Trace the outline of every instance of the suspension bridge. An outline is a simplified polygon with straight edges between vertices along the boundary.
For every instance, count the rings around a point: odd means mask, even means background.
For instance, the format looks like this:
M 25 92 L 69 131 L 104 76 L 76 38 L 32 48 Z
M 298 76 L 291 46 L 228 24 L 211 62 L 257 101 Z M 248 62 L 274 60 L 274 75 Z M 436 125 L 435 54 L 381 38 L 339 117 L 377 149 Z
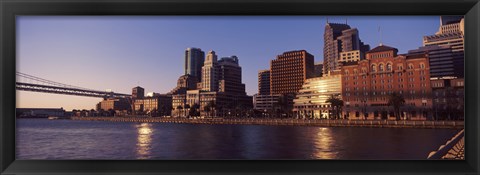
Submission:
M 28 91 L 46 93 L 60 94 L 69 95 L 89 97 L 102 98 L 124 98 L 131 97 L 131 94 L 116 93 L 112 91 L 103 91 L 90 89 L 77 86 L 70 85 L 49 80 L 38 77 L 20 72 L 16 72 L 16 90 Z

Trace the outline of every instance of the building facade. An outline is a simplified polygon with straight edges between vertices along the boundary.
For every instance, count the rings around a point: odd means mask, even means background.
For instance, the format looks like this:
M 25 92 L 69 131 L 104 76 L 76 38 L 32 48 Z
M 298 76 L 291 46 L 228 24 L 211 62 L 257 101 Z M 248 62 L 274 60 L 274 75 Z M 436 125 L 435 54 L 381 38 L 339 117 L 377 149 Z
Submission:
M 242 83 L 242 69 L 239 65 L 239 61 L 237 56 L 232 56 L 230 57 L 224 57 L 219 60 L 218 63 L 219 69 L 218 67 L 219 72 L 218 76 L 219 82 L 219 92 L 223 92 L 230 95 L 239 96 L 246 96 L 245 88 L 245 84 Z
M 452 59 L 449 59 L 454 61 L 452 65 L 457 69 L 455 77 L 463 78 L 464 76 L 464 20 L 463 16 L 440 16 L 440 26 L 438 31 L 433 35 L 423 37 L 423 46 L 449 46 L 452 51 Z M 439 70 L 436 67 L 435 70 Z
M 132 98 L 136 99 L 137 98 L 143 98 L 145 94 L 145 92 L 144 88 L 138 86 L 133 88 L 132 89 Z
M 319 63 L 315 63 L 314 66 L 314 76 L 312 77 L 321 77 L 323 74 L 323 63 L 321 62 Z
M 424 120 L 431 116 L 432 100 L 431 96 L 432 90 L 430 83 L 430 75 L 428 58 L 425 54 L 409 55 L 397 55 L 398 49 L 381 45 L 367 52 L 365 60 L 354 62 L 346 62 L 342 67 L 342 95 L 344 103 L 344 117 L 351 119 L 395 119 L 395 115 L 393 107 L 388 104 L 390 94 L 396 93 L 404 98 L 405 104 L 400 107 L 401 114 L 400 118 L 412 120 Z
M 205 53 L 199 48 L 187 48 L 185 51 L 185 56 L 184 67 L 185 71 L 184 75 L 189 75 L 193 76 L 197 78 L 197 82 L 201 82 L 201 72 L 205 59 Z
M 323 74 L 327 74 L 329 71 L 340 70 L 340 52 L 347 52 L 357 50 L 360 52 L 360 56 L 370 49 L 369 45 L 365 45 L 360 39 L 358 30 L 355 28 L 351 28 L 348 24 L 329 23 L 327 22 L 325 26 L 324 37 L 324 51 Z
M 465 100 L 464 93 L 464 78 L 453 78 L 449 79 L 439 79 L 431 80 L 431 84 L 433 93 L 433 120 L 464 120 L 464 106 L 465 108 L 464 101 Z
M 160 116 L 170 115 L 171 110 L 172 106 L 172 95 L 161 94 L 159 95 L 152 96 L 141 98 L 143 99 L 135 99 L 134 102 L 134 106 L 136 114 L 142 114 Z
M 260 70 L 258 74 L 258 94 L 261 95 L 270 95 L 270 70 Z
M 414 50 L 411 50 L 407 53 L 412 54 L 427 54 L 429 59 L 430 69 L 430 77 L 433 79 L 440 79 L 447 78 L 464 77 L 464 61 L 463 55 L 456 54 L 452 51 L 451 46 L 445 45 L 441 46 L 437 45 L 430 45 L 428 46 L 424 46 Z
M 218 75 L 217 56 L 214 51 L 209 51 L 207 55 L 207 57 L 202 68 L 202 84 L 201 89 L 205 91 L 218 91 Z
M 337 98 L 341 99 L 342 85 L 341 75 L 339 71 L 335 71 L 322 77 L 319 77 L 307 79 L 293 101 L 294 102 L 294 106 L 293 110 L 294 114 L 297 118 L 310 118 L 314 119 L 327 118 L 325 119 L 331 118 L 332 114 L 332 109 L 330 103 L 326 102 L 332 95 Z
M 278 106 L 278 103 L 280 99 L 281 95 L 269 95 L 255 94 L 253 97 L 253 102 L 254 108 L 255 110 L 259 110 L 263 112 L 270 112 L 275 111 L 281 106 Z
M 109 98 L 101 101 L 99 107 L 101 108 L 97 109 L 97 110 L 101 109 L 105 111 L 113 110 L 116 111 L 128 110 L 129 112 L 131 109 L 131 108 L 130 104 L 127 99 L 123 98 Z
M 302 86 L 305 80 L 314 76 L 314 56 L 304 50 L 298 51 L 293 51 L 285 52 L 281 55 L 278 55 L 276 59 L 272 60 L 271 59 L 270 68 L 271 73 L 270 78 L 270 86 L 271 90 L 270 91 L 272 95 L 293 94 L 297 93 Z

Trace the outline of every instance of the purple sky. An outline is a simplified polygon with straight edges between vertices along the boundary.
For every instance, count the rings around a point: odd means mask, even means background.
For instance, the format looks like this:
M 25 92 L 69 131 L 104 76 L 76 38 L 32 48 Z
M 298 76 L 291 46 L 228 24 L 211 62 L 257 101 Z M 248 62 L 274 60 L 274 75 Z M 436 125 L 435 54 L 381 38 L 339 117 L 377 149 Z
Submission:
M 242 72 L 242 81 L 246 84 L 247 94 L 252 95 L 257 92 L 257 76 L 258 70 L 269 68 L 269 61 L 285 51 L 305 49 L 315 56 L 315 62 L 321 62 L 323 58 L 323 34 L 326 21 L 326 16 L 219 16 L 144 16 L 140 17 L 102 16 L 18 16 L 17 21 L 17 71 L 57 82 L 98 90 L 111 89 L 116 92 L 131 93 L 131 88 L 138 85 L 144 87 L 147 92 L 167 93 L 176 86 L 177 79 L 183 72 L 184 52 L 187 47 L 196 47 L 206 51 L 213 50 L 221 57 L 234 55 L 238 56 Z M 329 16 L 329 22 L 344 23 L 347 17 L 350 26 L 359 30 L 361 39 L 373 48 L 379 44 L 378 26 L 381 26 L 383 44 L 398 48 L 400 54 L 422 46 L 422 36 L 434 34 L 439 28 L 439 16 L 364 16 L 348 17 Z M 70 109 L 91 109 L 102 99 L 96 98 L 17 91 L 17 107 L 49 107 Z

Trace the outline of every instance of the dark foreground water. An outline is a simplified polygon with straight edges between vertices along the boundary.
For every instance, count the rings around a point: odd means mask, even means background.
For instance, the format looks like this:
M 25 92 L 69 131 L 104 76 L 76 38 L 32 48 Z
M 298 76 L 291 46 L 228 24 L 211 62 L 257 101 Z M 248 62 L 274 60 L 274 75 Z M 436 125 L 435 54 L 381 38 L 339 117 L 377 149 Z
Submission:
M 203 125 L 160 123 L 133 123 L 63 120 L 31 119 L 17 119 L 16 146 L 16 153 L 17 159 L 425 159 L 431 151 L 435 150 L 442 144 L 455 135 L 458 130 L 448 129 L 375 128 L 321 127 L 289 126 L 235 125 Z

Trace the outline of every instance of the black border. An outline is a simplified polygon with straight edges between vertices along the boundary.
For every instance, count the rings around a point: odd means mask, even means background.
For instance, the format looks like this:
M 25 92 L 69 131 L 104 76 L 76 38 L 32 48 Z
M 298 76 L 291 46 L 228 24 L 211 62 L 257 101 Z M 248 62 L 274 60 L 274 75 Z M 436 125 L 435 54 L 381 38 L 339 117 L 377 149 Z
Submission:
M 308 0 L 231 0 L 227 1 L 217 0 L 156 0 L 106 0 L 102 1 L 78 0 L 0 0 L 0 36 L 1 40 L 0 47 L 1 60 L 0 65 L 0 170 L 1 174 L 144 174 L 254 174 L 320 174 L 456 174 L 479 174 L 480 164 L 479 139 L 479 102 L 478 85 L 480 78 L 479 70 L 480 26 L 480 5 L 479 0 L 338 0 L 324 0 L 320 1 Z M 329 161 L 318 160 L 308 161 L 242 161 L 138 161 L 49 161 L 15 160 L 15 96 L 15 15 L 465 15 L 465 26 L 466 34 L 465 43 L 466 57 L 465 61 L 466 125 L 466 161 L 341 161 L 337 160 Z

